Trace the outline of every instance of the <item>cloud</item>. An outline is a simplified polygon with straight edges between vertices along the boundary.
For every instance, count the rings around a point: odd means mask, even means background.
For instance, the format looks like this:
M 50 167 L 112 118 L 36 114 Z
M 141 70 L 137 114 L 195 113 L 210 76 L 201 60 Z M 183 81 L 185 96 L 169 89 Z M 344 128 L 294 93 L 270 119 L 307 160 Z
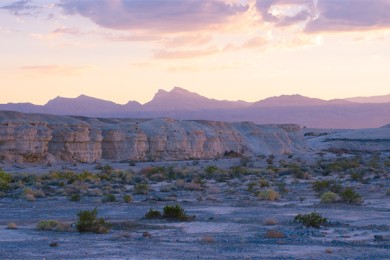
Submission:
M 247 49 L 251 49 L 263 47 L 268 43 L 267 39 L 263 37 L 255 37 L 251 39 L 250 39 L 242 45 L 242 48 Z
M 20 70 L 24 72 L 28 76 L 34 77 L 39 76 L 59 75 L 62 76 L 72 76 L 81 74 L 86 71 L 91 69 L 91 67 L 89 66 L 78 66 L 60 65 L 56 65 L 53 64 L 49 65 L 42 65 L 26 66 L 20 67 Z
M 262 17 L 263 21 L 272 23 L 277 26 L 288 26 L 300 23 L 304 23 L 304 32 L 311 33 L 341 31 L 350 31 L 373 30 L 386 28 L 390 27 L 390 0 L 376 0 L 372 1 L 366 0 L 256 0 L 256 7 Z
M 262 15 L 263 21 L 268 22 L 274 23 L 278 26 L 286 26 L 294 24 L 300 22 L 308 20 L 313 14 L 314 3 L 313 0 L 257 0 L 256 5 L 257 9 L 260 13 Z
M 175 51 L 159 50 L 154 52 L 154 58 L 159 59 L 186 59 L 199 57 L 204 56 L 212 55 L 217 53 L 220 52 L 217 47 L 210 47 L 206 49 L 197 50 L 199 49 L 193 50 L 181 50 Z
M 305 29 L 306 32 L 338 31 L 374 30 L 377 29 L 390 28 L 390 0 L 375 0 L 371 1 L 365 0 L 354 0 L 332 1 L 319 0 L 317 6 L 320 16 L 316 19 L 311 20 L 307 25 Z
M 209 0 L 205 1 L 195 0 L 102 0 L 98 1 L 94 0 L 61 0 L 59 6 L 68 14 L 78 14 L 88 18 L 100 26 L 113 29 L 153 31 L 162 32 L 186 32 L 208 28 L 225 23 L 231 18 L 248 10 L 248 6 L 240 4 L 229 4 L 220 0 Z
M 8 10 L 10 12 L 14 15 L 18 16 L 31 15 L 35 13 L 39 7 L 34 5 L 31 5 L 31 0 L 19 0 L 21 1 L 16 1 L 10 4 L 6 5 L 0 7 L 0 9 Z
M 167 37 L 162 40 L 163 45 L 168 48 L 173 48 L 185 46 L 198 46 L 203 45 L 208 43 L 213 39 L 211 35 L 198 33 L 199 34 L 188 34 L 171 37 Z

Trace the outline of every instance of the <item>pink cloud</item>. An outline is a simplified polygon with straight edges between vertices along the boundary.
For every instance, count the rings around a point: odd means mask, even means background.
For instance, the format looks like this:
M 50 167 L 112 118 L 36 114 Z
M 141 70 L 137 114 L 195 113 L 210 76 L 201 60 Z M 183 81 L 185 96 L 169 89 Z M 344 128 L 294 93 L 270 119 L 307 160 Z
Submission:
M 92 0 L 62 0 L 60 5 L 67 14 L 78 14 L 88 18 L 100 26 L 114 29 L 131 30 L 139 30 L 169 32 L 184 32 L 203 29 L 227 22 L 230 18 L 247 11 L 249 7 L 239 4 L 228 4 L 219 0 L 209 0 L 205 1 L 195 0 L 115 0 L 102 0 L 98 1 Z
M 311 0 L 257 0 L 256 5 L 257 9 L 262 16 L 263 21 L 272 23 L 278 26 L 288 26 L 300 23 L 305 23 L 304 31 L 308 33 L 341 31 L 373 30 L 386 28 L 390 27 L 390 0 L 320 0 L 315 1 Z M 272 11 L 283 6 L 289 6 L 291 11 L 280 15 Z

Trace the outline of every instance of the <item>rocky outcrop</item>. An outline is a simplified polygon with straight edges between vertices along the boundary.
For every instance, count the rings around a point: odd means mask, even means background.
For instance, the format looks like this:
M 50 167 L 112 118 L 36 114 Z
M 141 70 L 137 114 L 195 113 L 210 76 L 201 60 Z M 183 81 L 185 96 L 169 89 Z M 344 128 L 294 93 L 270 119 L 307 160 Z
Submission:
M 302 136 L 298 125 L 257 125 L 249 122 L 235 123 L 230 123 L 207 121 L 179 121 L 168 118 L 150 119 L 102 119 L 79 117 L 56 116 L 37 114 L 25 114 L 16 112 L 0 111 L 0 161 L 4 163 L 33 163 L 38 164 L 68 162 L 93 162 L 103 160 L 132 160 L 136 161 L 151 160 L 174 160 L 216 158 L 232 151 L 247 156 L 254 156 L 262 154 L 286 154 L 302 150 Z

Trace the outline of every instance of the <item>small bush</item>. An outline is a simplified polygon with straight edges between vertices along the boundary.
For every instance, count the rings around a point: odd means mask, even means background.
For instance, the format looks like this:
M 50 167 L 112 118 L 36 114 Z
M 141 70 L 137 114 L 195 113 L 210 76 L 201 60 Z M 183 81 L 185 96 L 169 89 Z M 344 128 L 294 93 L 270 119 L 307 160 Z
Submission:
M 162 217 L 162 215 L 160 211 L 151 209 L 145 214 L 145 218 L 150 219 L 157 219 Z
M 284 236 L 284 234 L 282 232 L 275 229 L 270 229 L 269 231 L 268 229 L 265 235 L 266 238 L 283 238 Z
M 111 194 L 107 194 L 103 196 L 102 201 L 104 203 L 111 202 L 115 202 L 116 200 L 116 199 L 115 195 Z
M 131 195 L 125 194 L 122 198 L 125 203 L 129 203 L 133 201 L 133 199 Z
M 209 177 L 210 177 L 216 173 L 219 169 L 217 166 L 213 166 L 213 165 L 211 166 L 207 166 L 204 171 L 205 171 L 206 175 Z
M 207 244 L 211 243 L 215 243 L 215 241 L 214 237 L 210 236 L 205 236 L 201 238 L 200 242 L 203 243 Z
M 270 185 L 268 181 L 264 179 L 260 179 L 259 182 L 261 188 L 269 187 Z
M 141 183 L 134 185 L 134 194 L 140 194 L 144 195 L 148 194 L 150 189 L 148 184 Z
M 10 188 L 9 186 L 10 181 L 11 183 L 12 177 L 11 175 L 4 172 L 5 171 L 0 170 L 0 191 L 6 191 Z
M 8 222 L 7 229 L 17 229 L 18 228 L 16 223 L 14 222 L 10 222 L 9 224 Z
M 59 221 L 49 220 L 43 220 L 45 221 L 40 221 L 37 225 L 37 229 L 43 231 L 57 231 L 59 232 L 68 231 L 71 229 L 70 225 Z
M 271 189 L 269 189 L 265 191 L 259 191 L 259 194 L 258 192 L 257 197 L 261 200 L 265 200 L 272 201 L 279 200 L 280 198 L 280 194 L 277 192 Z
M 73 194 L 68 197 L 70 201 L 77 202 L 79 202 L 81 199 L 81 195 L 79 194 Z
M 342 202 L 350 204 L 358 204 L 363 202 L 361 195 L 360 195 L 351 188 L 349 187 L 347 187 L 340 193 L 340 197 Z
M 325 204 L 332 203 L 336 202 L 338 199 L 338 198 L 337 194 L 336 194 L 332 192 L 325 192 L 321 197 L 320 202 Z
M 317 181 L 312 184 L 312 187 L 315 192 L 320 196 L 324 193 L 330 191 L 337 194 L 342 191 L 342 186 L 335 181 L 333 180 L 323 180 L 321 181 Z
M 97 208 L 93 209 L 95 210 L 83 210 L 81 211 L 77 214 L 79 218 L 76 224 L 76 228 L 80 233 L 85 232 L 100 233 L 100 234 L 104 233 L 108 233 L 109 229 L 109 224 L 105 222 L 106 221 L 102 218 L 97 218 L 97 214 L 98 214 Z
M 168 219 L 185 221 L 189 219 L 184 210 L 181 206 L 177 205 L 173 206 L 172 205 L 168 205 L 163 208 L 163 218 L 167 218 Z
M 315 211 L 310 213 L 302 215 L 303 214 L 299 214 L 294 218 L 294 222 L 303 224 L 303 225 L 307 227 L 320 228 L 320 226 L 328 222 L 328 220 L 327 219 L 322 217 L 320 214 Z
M 267 225 L 274 225 L 278 224 L 278 221 L 276 219 L 272 218 L 268 218 L 264 220 L 264 224 Z

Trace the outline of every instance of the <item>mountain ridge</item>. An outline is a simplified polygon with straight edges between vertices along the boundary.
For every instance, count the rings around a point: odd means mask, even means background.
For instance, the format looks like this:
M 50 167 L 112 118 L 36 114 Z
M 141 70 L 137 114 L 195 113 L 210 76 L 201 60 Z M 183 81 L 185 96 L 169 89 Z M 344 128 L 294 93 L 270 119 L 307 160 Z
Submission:
M 35 105 L 31 103 L 16 103 L 0 104 L 0 110 L 16 111 L 24 113 L 34 113 L 96 117 L 108 117 L 119 118 L 130 117 L 145 118 L 168 117 L 183 120 L 211 120 L 231 122 L 240 121 L 252 121 L 258 124 L 270 124 L 296 123 L 306 127 L 329 128 L 355 128 L 378 127 L 386 125 L 390 122 L 390 103 L 362 103 L 349 101 L 345 99 L 339 99 L 325 100 L 307 97 L 297 94 L 271 97 L 255 102 L 219 100 L 211 99 L 179 87 L 174 87 L 171 91 L 159 90 L 149 102 L 142 104 L 136 101 L 130 101 L 125 104 L 118 104 L 114 102 L 84 95 L 73 98 L 57 97 L 48 101 L 45 105 Z

